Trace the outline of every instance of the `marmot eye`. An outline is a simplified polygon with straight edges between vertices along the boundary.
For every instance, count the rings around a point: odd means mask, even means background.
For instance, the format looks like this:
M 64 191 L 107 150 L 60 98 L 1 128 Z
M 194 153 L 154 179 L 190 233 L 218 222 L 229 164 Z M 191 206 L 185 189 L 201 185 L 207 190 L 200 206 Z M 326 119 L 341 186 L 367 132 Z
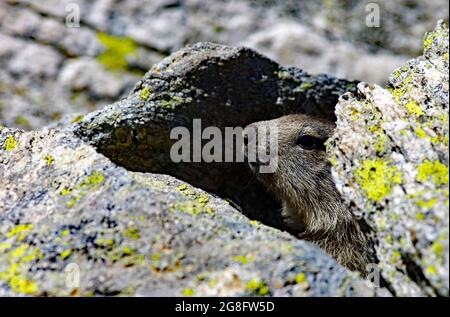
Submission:
M 304 136 L 300 136 L 297 140 L 297 144 L 301 146 L 303 149 L 310 150 L 316 149 L 319 150 L 324 150 L 325 148 L 324 144 L 324 140 L 308 135 L 302 135 Z

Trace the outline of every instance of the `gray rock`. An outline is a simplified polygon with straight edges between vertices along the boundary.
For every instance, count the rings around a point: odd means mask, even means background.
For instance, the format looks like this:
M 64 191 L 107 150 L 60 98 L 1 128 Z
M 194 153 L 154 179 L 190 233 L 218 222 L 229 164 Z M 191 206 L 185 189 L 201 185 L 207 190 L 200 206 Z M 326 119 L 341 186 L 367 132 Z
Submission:
M 63 85 L 67 87 L 72 91 L 85 91 L 94 98 L 113 98 L 120 95 L 128 87 L 134 85 L 134 77 L 114 74 L 106 70 L 94 59 L 86 57 L 84 58 L 74 59 L 67 61 L 61 70 L 58 80 Z
M 277 230 L 249 220 L 223 200 L 169 176 L 131 172 L 115 165 L 108 159 L 70 133 L 53 130 L 38 132 L 25 132 L 3 128 L 0 135 L 0 295 L 59 296 L 243 296 L 342 296 L 375 295 L 379 293 L 352 273 L 348 272 L 314 246 Z
M 449 202 L 448 153 L 449 123 L 448 119 L 449 103 L 449 63 L 448 28 L 441 20 L 434 31 L 425 35 L 423 56 L 412 60 L 392 73 L 387 89 L 374 85 L 359 83 L 357 95 L 347 94 L 341 97 L 336 109 L 337 127 L 329 147 L 334 176 L 339 190 L 354 213 L 364 219 L 374 231 L 375 246 L 382 275 L 396 296 L 449 296 Z

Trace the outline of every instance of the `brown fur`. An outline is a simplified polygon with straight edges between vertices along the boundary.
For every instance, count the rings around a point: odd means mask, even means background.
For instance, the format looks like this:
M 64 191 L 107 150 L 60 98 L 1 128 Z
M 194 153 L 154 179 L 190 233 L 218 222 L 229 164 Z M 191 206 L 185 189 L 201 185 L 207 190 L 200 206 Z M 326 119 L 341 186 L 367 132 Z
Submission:
M 336 259 L 340 263 L 350 269 L 358 271 L 365 275 L 366 271 L 366 265 L 371 262 L 371 253 L 368 240 L 356 218 L 343 203 L 332 179 L 329 162 L 324 148 L 305 149 L 299 145 L 299 137 L 307 135 L 323 140 L 329 139 L 334 129 L 334 125 L 305 115 L 298 114 L 285 116 L 274 120 L 254 123 L 248 126 L 249 128 L 272 127 L 278 125 L 278 167 L 274 174 L 261 174 L 257 172 L 258 163 L 248 163 L 260 181 L 281 200 L 283 207 L 282 214 L 288 226 L 299 233 L 299 237 L 312 242 L 316 244 Z M 258 143 L 258 147 L 265 146 Z

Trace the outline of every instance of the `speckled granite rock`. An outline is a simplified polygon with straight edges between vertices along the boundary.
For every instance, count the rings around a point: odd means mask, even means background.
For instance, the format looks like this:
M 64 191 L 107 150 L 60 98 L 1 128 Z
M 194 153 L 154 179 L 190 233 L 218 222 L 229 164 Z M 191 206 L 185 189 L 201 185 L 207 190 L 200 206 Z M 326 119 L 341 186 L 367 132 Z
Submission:
M 172 127 L 182 126 L 193 132 L 193 119 L 201 119 L 202 127 L 212 126 L 220 128 L 223 134 L 225 127 L 243 127 L 252 122 L 275 118 L 291 112 L 310 113 L 334 120 L 334 109 L 338 96 L 348 91 L 355 91 L 356 82 L 339 79 L 326 75 L 312 76 L 297 68 L 283 67 L 250 49 L 207 43 L 199 43 L 178 51 L 154 66 L 136 86 L 127 98 L 88 115 L 74 126 L 75 133 L 117 164 L 132 171 L 166 173 L 209 191 L 231 199 L 243 208 L 244 213 L 251 217 L 279 227 L 284 227 L 278 214 L 278 204 L 255 179 L 245 163 L 174 163 L 170 158 L 170 148 L 177 141 L 169 139 Z
M 244 296 L 336 296 L 375 295 L 374 291 L 353 273 L 349 273 L 315 246 L 246 218 L 223 200 L 168 176 L 130 172 L 114 164 L 70 133 L 47 130 L 40 132 L 24 132 L 2 128 L 0 134 L 0 295 L 95 296 L 119 295 L 138 296 Z
M 338 119 L 337 128 L 329 146 L 330 158 L 333 165 L 333 175 L 345 200 L 355 213 L 363 218 L 375 231 L 376 248 L 381 273 L 397 296 L 412 296 L 436 295 L 449 296 L 449 179 L 448 172 L 449 156 L 448 151 L 449 129 L 448 113 L 449 109 L 449 38 L 448 27 L 440 21 L 435 30 L 425 35 L 423 56 L 412 60 L 392 73 L 387 90 L 375 85 L 359 83 L 357 95 L 347 94 L 341 97 L 336 109 Z

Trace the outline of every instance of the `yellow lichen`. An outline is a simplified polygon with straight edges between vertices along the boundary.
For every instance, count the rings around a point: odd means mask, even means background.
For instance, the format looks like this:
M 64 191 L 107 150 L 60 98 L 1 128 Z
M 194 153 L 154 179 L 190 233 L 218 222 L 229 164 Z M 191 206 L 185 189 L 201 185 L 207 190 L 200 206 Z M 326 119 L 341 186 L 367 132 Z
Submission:
M 21 241 L 25 238 L 29 231 L 33 228 L 33 224 L 19 224 L 8 232 L 6 235 L 9 238 L 15 236 L 17 236 L 17 238 L 20 242 Z
M 120 37 L 114 36 L 104 33 L 98 33 L 98 39 L 105 48 L 104 52 L 100 54 L 97 58 L 100 63 L 104 65 L 108 69 L 114 71 L 126 71 L 128 68 L 128 62 L 127 58 L 135 53 L 137 49 L 137 45 L 133 39 L 129 38 Z
M 72 123 L 77 123 L 83 120 L 84 119 L 84 115 L 79 115 L 74 118 L 69 121 Z
M 305 283 L 306 279 L 306 275 L 304 273 L 300 273 L 296 276 L 295 281 L 298 285 L 299 284 Z
M 246 288 L 252 292 L 256 293 L 263 296 L 268 295 L 270 292 L 270 290 L 268 286 L 263 282 L 257 279 L 253 278 L 247 283 Z
M 131 239 L 138 239 L 140 238 L 140 234 L 139 229 L 135 228 L 129 228 L 124 231 L 124 236 Z
M 377 159 L 373 160 L 366 160 L 362 162 L 362 166 L 358 168 L 355 174 L 357 182 L 358 182 L 369 198 L 375 201 L 380 201 L 390 193 L 394 185 L 401 183 L 401 173 L 397 171 L 396 166 L 391 166 L 386 162 L 381 159 Z
M 241 263 L 241 264 L 245 265 L 249 263 L 254 261 L 255 260 L 253 256 L 237 255 L 238 256 L 233 256 L 233 261 Z
M 64 250 L 60 255 L 61 259 L 65 260 L 66 259 L 72 254 L 72 250 L 68 249 L 69 250 Z
M 415 202 L 416 205 L 423 208 L 429 209 L 433 207 L 436 203 L 436 199 L 433 198 L 427 201 L 423 200 L 422 199 Z
M 427 135 L 425 131 L 421 128 L 419 128 L 419 127 L 415 129 L 416 135 L 420 138 L 425 138 Z
M 43 159 L 47 164 L 48 165 L 52 165 L 54 162 L 54 158 L 50 155 L 45 155 L 43 158 Z
M 430 162 L 428 159 L 418 166 L 417 180 L 423 182 L 428 182 L 430 178 L 435 184 L 440 185 L 444 185 L 449 183 L 449 172 L 448 167 L 439 161 Z
M 140 94 L 140 98 L 145 101 L 147 101 L 150 97 L 153 91 L 152 90 L 150 87 L 145 87 L 141 90 Z
M 11 151 L 15 149 L 18 145 L 18 141 L 11 135 L 8 135 L 4 143 L 3 148 L 6 151 Z
M 411 100 L 405 104 L 405 107 L 409 113 L 414 115 L 417 116 L 424 115 L 424 113 L 417 101 L 413 100 Z
M 428 266 L 426 270 L 427 272 L 428 273 L 434 275 L 438 274 L 437 273 L 437 270 L 435 266 L 433 265 L 429 265 L 431 266 Z
M 183 290 L 183 296 L 187 297 L 194 296 L 195 294 L 195 290 L 191 288 L 190 288 Z
M 17 276 L 15 276 L 10 279 L 9 283 L 11 288 L 14 292 L 26 294 L 33 294 L 37 292 L 37 284 L 34 282 L 27 279 L 24 279 Z

